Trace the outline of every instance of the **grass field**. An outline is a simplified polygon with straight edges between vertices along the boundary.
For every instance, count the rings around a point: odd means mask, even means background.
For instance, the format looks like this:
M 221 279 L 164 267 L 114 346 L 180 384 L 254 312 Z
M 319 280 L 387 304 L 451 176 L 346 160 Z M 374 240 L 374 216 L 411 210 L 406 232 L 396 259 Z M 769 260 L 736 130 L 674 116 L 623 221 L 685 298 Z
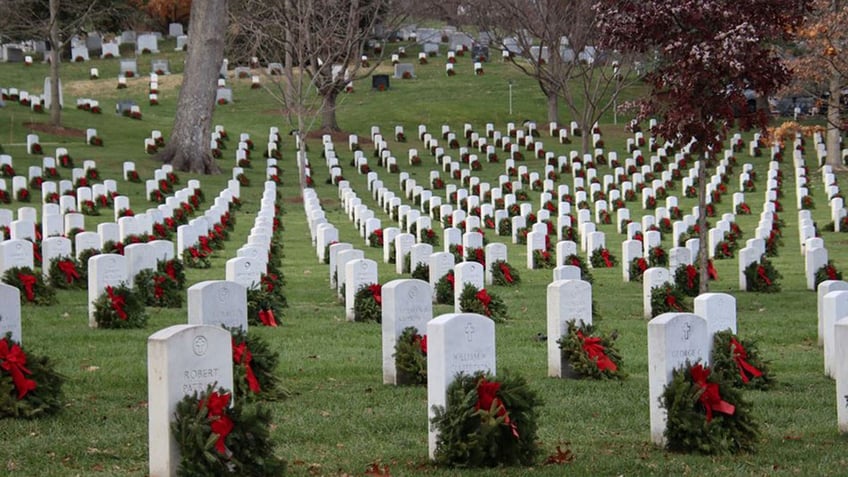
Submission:
M 781 294 L 768 295 L 737 292 L 736 260 L 716 261 L 720 279 L 710 289 L 737 297 L 739 333 L 757 339 L 779 382 L 773 391 L 747 391 L 763 433 L 758 454 L 712 457 L 670 454 L 649 441 L 646 320 L 642 319 L 641 283 L 622 283 L 620 269 L 596 270 L 593 292 L 603 318 L 597 322 L 602 331 L 619 330 L 619 345 L 629 377 L 623 382 L 572 381 L 546 378 L 546 344 L 533 338 L 545 330 L 545 290 L 552 272 L 524 270 L 526 248 L 508 243 L 510 263 L 519 268 L 524 283 L 519 289 L 491 288 L 508 304 L 510 320 L 497 326 L 498 367 L 525 376 L 546 402 L 540 411 L 540 440 L 546 456 L 560 446 L 571 450 L 576 458 L 567 466 L 537 466 L 531 469 L 451 470 L 428 465 L 426 388 L 382 386 L 379 324 L 348 323 L 328 284 L 327 266 L 317 262 L 300 200 L 292 141 L 286 135 L 282 152 L 285 256 L 281 266 L 287 280 L 286 294 L 289 304 L 280 329 L 252 328 L 281 353 L 280 375 L 293 397 L 274 405 L 274 437 L 292 475 L 362 475 L 371 462 L 387 464 L 393 475 L 790 475 L 845 475 L 847 441 L 837 434 L 835 385 L 823 375 L 822 350 L 816 346 L 816 294 L 805 289 L 794 202 L 794 181 L 790 163 L 784 163 L 784 244 L 774 262 L 783 276 Z M 23 308 L 23 341 L 28 350 L 51 356 L 66 377 L 66 410 L 54 417 L 34 421 L 4 420 L 0 423 L 0 473 L 11 475 L 147 475 L 146 338 L 156 330 L 186 321 L 186 310 L 150 309 L 151 320 L 145 329 L 126 331 L 88 329 L 85 292 L 59 292 L 59 306 Z M 488 121 L 504 132 L 507 122 L 533 119 L 544 125 L 545 102 L 534 83 L 498 62 L 487 64 L 485 76 L 473 77 L 469 58 L 459 58 L 456 77 L 446 78 L 441 58 L 416 67 L 416 80 L 393 80 L 389 92 L 373 92 L 363 82 L 340 100 L 339 121 L 343 129 L 366 137 L 374 124 L 390 139 L 395 125 L 404 125 L 409 143 L 389 143 L 403 170 L 424 185 L 435 161 L 415 138 L 418 123 L 438 134 L 443 123 L 459 134 L 467 121 L 480 133 Z M 64 65 L 65 125 L 74 128 L 95 127 L 105 142 L 103 149 L 84 145 L 84 139 L 40 135 L 48 155 L 58 146 L 67 147 L 76 163 L 94 158 L 102 176 L 120 178 L 122 161 L 134 160 L 143 179 L 159 165 L 143 152 L 143 139 L 157 128 L 167 135 L 174 112 L 182 60 L 180 53 L 168 53 L 175 74 L 160 81 L 160 107 L 147 107 L 145 75 L 131 80 L 128 90 L 116 90 L 117 60 Z M 230 79 L 236 102 L 216 109 L 214 123 L 224 125 L 231 136 L 245 131 L 263 145 L 269 126 L 290 127 L 266 92 L 249 88 L 249 80 Z M 310 145 L 317 190 L 329 220 L 340 229 L 341 240 L 353 243 L 379 264 L 381 283 L 396 278 L 393 265 L 382 264 L 382 251 L 366 247 L 341 209 L 335 187 L 323 182 L 328 176 L 316 142 Z M 248 174 L 254 185 L 243 189 L 237 228 L 225 250 L 215 254 L 211 270 L 188 270 L 189 283 L 224 278 L 224 265 L 247 236 L 260 195 L 264 170 L 258 157 Z M 25 154 L 26 121 L 44 122 L 48 119 L 13 103 L 0 110 L 0 142 L 18 170 L 41 163 L 41 158 Z M 755 215 L 737 217 L 746 239 L 752 236 L 763 203 L 767 161 L 741 153 L 738 162 L 755 164 L 757 192 L 745 196 Z M 40 92 L 46 66 L 0 65 L 0 86 Z M 830 220 L 821 177 L 810 154 L 808 161 L 819 230 Z M 345 177 L 386 226 L 390 221 L 367 193 L 365 177 L 345 166 Z M 846 235 L 821 232 L 831 256 L 842 269 L 848 262 Z M 625 131 L 608 116 L 600 122 L 608 148 L 624 153 Z M 111 112 L 116 100 L 130 97 L 142 105 L 142 121 L 118 117 Z M 143 185 L 119 181 L 119 192 L 130 197 L 134 210 L 148 208 Z M 93 115 L 73 108 L 76 96 L 100 99 L 105 114 Z M 208 198 L 225 186 L 226 174 L 199 178 Z M 614 225 L 600 225 L 612 253 L 620 255 L 620 240 Z M 504 171 L 503 165 L 485 164 L 478 176 L 492 183 Z M 544 148 L 563 155 L 576 146 L 562 146 L 543 133 Z M 422 150 L 423 166 L 411 167 L 405 161 L 410 146 Z M 397 177 L 380 168 L 380 177 L 391 190 L 400 191 Z M 235 162 L 232 141 L 220 163 L 226 172 Z M 508 80 L 514 81 L 514 113 L 508 116 Z M 87 230 L 112 216 L 108 209 L 102 217 L 86 217 Z M 344 144 L 336 143 L 343 167 L 352 159 Z M 695 204 L 677 189 L 684 212 Z M 100 68 L 100 80 L 88 80 L 88 67 Z M 718 207 L 720 213 L 731 211 L 729 193 Z M 543 161 L 528 160 L 530 170 L 542 171 Z M 142 72 L 149 70 L 148 56 L 138 58 Z M 734 192 L 740 167 L 735 168 L 730 190 Z M 435 306 L 435 315 L 451 311 L 447 306 Z M 539 192 L 530 192 L 530 200 L 538 205 Z M 642 209 L 633 203 L 630 210 L 638 217 Z M 488 240 L 506 241 L 491 231 Z

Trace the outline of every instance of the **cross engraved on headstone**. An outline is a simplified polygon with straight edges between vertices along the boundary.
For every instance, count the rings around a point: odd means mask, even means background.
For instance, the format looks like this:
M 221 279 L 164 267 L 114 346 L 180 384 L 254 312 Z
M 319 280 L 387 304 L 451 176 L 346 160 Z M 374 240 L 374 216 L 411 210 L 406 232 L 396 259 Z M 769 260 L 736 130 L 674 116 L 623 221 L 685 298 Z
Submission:
M 691 330 L 691 326 L 689 323 L 685 323 L 683 327 L 683 334 L 684 340 L 689 340 Z
M 206 354 L 208 347 L 208 340 L 203 336 L 197 336 L 194 340 L 193 345 L 193 349 L 194 353 L 198 356 L 203 356 Z
M 466 340 L 470 343 L 473 339 L 473 335 L 475 330 L 472 324 L 471 325 L 470 323 L 466 325 L 465 330 Z

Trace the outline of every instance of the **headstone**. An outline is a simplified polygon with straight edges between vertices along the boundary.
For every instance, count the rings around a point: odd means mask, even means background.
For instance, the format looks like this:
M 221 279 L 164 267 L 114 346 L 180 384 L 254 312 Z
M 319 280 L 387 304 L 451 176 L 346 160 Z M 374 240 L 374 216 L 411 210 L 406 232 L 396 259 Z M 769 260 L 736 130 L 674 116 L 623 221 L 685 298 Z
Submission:
M 659 267 L 653 267 L 646 270 L 643 274 L 643 307 L 644 317 L 650 319 L 652 315 L 651 297 L 653 288 L 661 286 L 672 280 L 668 269 Z
M 548 377 L 561 377 L 568 372 L 563 369 L 563 363 L 561 350 L 557 341 L 568 332 L 568 323 L 575 321 L 577 325 L 584 324 L 592 324 L 592 288 L 589 282 L 579 280 L 565 280 L 555 281 L 547 286 L 547 331 Z
M 349 322 L 355 319 L 354 305 L 356 293 L 361 287 L 379 283 L 377 267 L 377 263 L 369 259 L 360 258 L 348 261 L 345 265 L 344 271 L 345 277 L 345 307 L 346 317 Z
M 708 356 L 711 356 L 713 337 L 716 333 L 729 329 L 732 333 L 737 334 L 736 300 L 734 296 L 724 293 L 705 293 L 698 296 L 694 299 L 694 313 L 699 316 L 707 320 L 708 338 Z
M 195 325 L 210 325 L 218 327 L 223 326 L 229 328 L 239 328 L 244 331 L 248 331 L 247 288 L 237 282 L 222 280 L 207 280 L 195 284 L 187 289 L 187 301 L 188 323 Z
M 383 384 L 399 384 L 397 380 L 398 376 L 394 356 L 397 340 L 405 328 L 410 327 L 416 328 L 419 335 L 426 335 L 428 322 L 433 318 L 432 295 L 432 290 L 428 282 L 415 279 L 397 279 L 389 282 L 382 286 L 382 348 Z
M 12 340 L 22 343 L 21 318 L 21 303 L 20 290 L 16 287 L 0 282 L 0 303 L 2 303 L 2 311 L 0 311 L 0 338 L 4 337 L 7 333 L 11 333 Z
M 0 242 L 0 276 L 2 276 L 9 268 L 22 267 L 34 268 L 33 244 L 29 240 L 17 239 L 9 239 L 4 241 Z
M 834 372 L 834 377 L 836 382 L 837 410 L 838 429 L 841 434 L 848 433 L 848 407 L 845 402 L 845 396 L 848 395 L 848 320 L 841 319 L 835 323 L 833 328 L 834 342 L 834 361 L 835 365 Z
M 438 252 L 431 255 L 429 259 L 430 284 L 433 291 L 433 301 L 435 301 L 436 297 L 435 293 L 436 285 L 441 278 L 454 269 L 455 262 L 455 258 L 453 254 L 449 252 Z
M 496 374 L 495 324 L 491 319 L 479 314 L 455 314 L 442 315 L 430 321 L 427 325 L 428 348 L 427 365 L 428 383 L 427 387 L 428 395 L 428 423 L 434 416 L 434 407 L 438 406 L 445 407 L 447 403 L 447 389 L 458 373 L 472 374 L 478 371 Z M 435 428 L 429 426 L 428 444 L 430 459 L 434 458 L 438 434 Z
M 835 360 L 836 356 L 834 328 L 835 323 L 848 316 L 848 291 L 832 291 L 823 297 L 822 323 L 824 360 L 825 376 L 835 377 L 836 364 Z
M 819 284 L 817 291 L 817 305 L 818 327 L 818 342 L 819 346 L 823 345 L 823 303 L 824 296 L 833 291 L 840 291 L 844 290 L 848 291 L 848 282 L 840 280 L 826 280 Z
M 93 328 L 97 327 L 94 315 L 95 308 L 94 303 L 104 291 L 107 286 L 118 286 L 122 284 L 128 284 L 127 269 L 127 260 L 123 255 L 113 254 L 103 254 L 92 256 L 88 262 L 88 298 L 89 326 Z
M 147 243 L 128 244 L 124 249 L 124 255 L 127 260 L 127 277 L 129 285 L 133 285 L 135 277 L 138 273 L 144 270 L 155 270 L 157 266 L 157 259 L 153 252 L 153 248 Z
M 665 442 L 664 433 L 667 421 L 667 410 L 661 406 L 661 397 L 666 386 L 671 382 L 674 370 L 689 364 L 708 360 L 707 326 L 706 319 L 690 313 L 665 313 L 648 322 L 648 367 L 651 440 L 656 444 L 661 445 Z
M 257 286 L 261 283 L 261 276 L 265 271 L 265 264 L 261 260 L 257 260 L 246 257 L 237 257 L 227 260 L 225 267 L 225 279 L 242 285 L 246 288 Z
M 186 396 L 205 392 L 210 385 L 229 390 L 233 390 L 232 339 L 230 332 L 218 326 L 194 325 L 175 325 L 152 334 L 148 339 L 147 353 L 148 373 L 148 424 L 149 474 L 153 476 L 175 476 L 180 460 L 178 446 L 170 427 L 176 408 L 176 404 Z
M 454 286 L 454 305 L 455 313 L 460 313 L 460 298 L 465 284 L 470 284 L 474 286 L 478 289 L 484 289 L 484 274 L 483 265 L 475 261 L 473 262 L 464 262 L 457 264 L 454 268 L 455 277 Z

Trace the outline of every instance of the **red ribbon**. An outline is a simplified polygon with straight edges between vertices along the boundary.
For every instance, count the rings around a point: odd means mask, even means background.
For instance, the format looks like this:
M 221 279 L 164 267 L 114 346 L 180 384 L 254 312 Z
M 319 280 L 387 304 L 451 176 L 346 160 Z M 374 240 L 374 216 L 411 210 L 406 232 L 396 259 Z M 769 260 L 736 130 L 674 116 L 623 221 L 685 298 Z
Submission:
M 0 341 L 0 368 L 8 372 L 11 376 L 18 393 L 17 399 L 19 400 L 24 398 L 28 392 L 33 391 L 37 385 L 35 381 L 26 378 L 23 374 L 32 374 L 25 366 L 27 358 L 19 344 L 11 344 L 7 338 Z
M 602 249 L 601 252 L 601 257 L 602 257 L 607 268 L 611 268 L 612 264 L 609 258 L 610 254 L 608 250 L 606 249 Z
M 112 307 L 118 316 L 122 320 L 127 320 L 127 314 L 124 309 L 125 301 L 125 297 L 115 294 L 113 289 L 111 286 L 107 286 L 105 290 L 109 297 L 111 302 Z
M 263 274 L 262 281 L 265 286 L 267 292 L 272 293 L 275 287 L 274 283 L 277 279 L 277 276 L 274 274 L 269 274 L 264 276 Z
M 379 284 L 373 284 L 369 286 L 370 293 L 371 292 L 374 299 L 377 304 L 380 305 L 382 304 L 381 289 L 381 285 Z
M 200 256 L 200 254 L 196 247 L 191 247 L 187 250 L 189 250 L 190 254 L 193 258 L 199 258 Z
M 451 286 L 451 287 L 455 287 L 455 278 L 452 272 L 449 272 L 445 277 L 447 281 Z
M 164 290 L 162 286 L 167 278 L 166 276 L 158 275 L 154 277 L 154 297 L 158 300 L 162 298 L 164 294 Z
M 272 309 L 266 310 L 260 310 L 258 314 L 260 321 L 263 325 L 273 327 L 277 327 L 276 320 Z
M 208 237 L 204 236 L 202 236 L 198 239 L 202 249 L 204 252 L 211 253 L 212 251 L 211 247 L 209 245 L 209 241 Z
M 757 273 L 760 279 L 761 278 L 767 286 L 771 286 L 772 284 L 771 280 L 768 278 L 765 267 L 764 268 L 761 264 L 757 269 Z
M 499 268 L 502 273 L 504 276 L 505 281 L 508 283 L 513 283 L 514 279 L 511 274 L 510 271 L 509 267 L 504 263 L 500 263 Z
M 636 263 L 638 270 L 642 273 L 643 273 L 647 270 L 648 266 L 647 261 L 643 258 L 638 258 Z
M 489 306 L 491 302 L 491 298 L 488 294 L 486 289 L 482 289 L 475 294 L 475 298 L 481 302 L 484 308 L 484 312 L 487 316 L 491 317 L 491 312 Z
M 572 255 L 570 261 L 572 266 L 580 267 L 581 265 L 579 258 L 576 258 L 578 257 Z
M 735 406 L 721 399 L 718 384 L 707 382 L 710 372 L 709 368 L 705 368 L 699 363 L 691 367 L 691 375 L 693 380 L 702 390 L 698 401 L 704 406 L 706 413 L 706 422 L 712 421 L 713 411 L 729 415 L 735 414 Z
M 712 261 L 708 261 L 707 268 L 708 275 L 710 279 L 715 280 L 719 279 L 718 278 L 717 272 Z
M 22 273 L 18 273 L 18 278 L 23 286 L 25 291 L 26 296 L 28 301 L 34 301 L 35 295 L 34 291 L 34 287 L 37 282 L 37 279 L 34 275 Z
M 825 267 L 825 271 L 827 275 L 829 280 L 837 280 L 837 273 L 834 267 L 830 266 Z
M 421 336 L 416 334 L 414 338 L 414 342 L 418 345 L 421 351 L 424 355 L 427 355 L 427 336 L 425 335 Z
M 60 260 L 57 265 L 59 270 L 65 275 L 66 282 L 69 284 L 74 282 L 74 280 L 80 278 L 79 274 L 75 267 L 75 264 L 70 260 Z
M 750 379 L 747 374 L 749 374 L 753 377 L 762 377 L 762 372 L 746 361 L 748 357 L 745 349 L 733 336 L 730 341 L 731 348 L 731 352 L 739 370 L 743 383 L 748 383 Z
M 42 261 L 42 257 L 39 250 L 39 247 L 37 243 L 33 243 L 33 257 L 35 262 L 37 263 L 41 263 Z M 40 232 L 38 231 L 37 230 L 36 236 L 38 240 L 41 240 Z
M 247 346 L 246 342 L 242 342 L 238 346 L 233 338 L 232 342 L 233 354 L 233 361 L 237 364 L 245 364 L 246 377 L 250 390 L 254 393 L 259 393 L 261 389 L 260 385 L 254 373 L 250 364 L 252 360 L 252 355 Z
M 687 265 L 686 267 L 687 283 L 687 287 L 691 289 L 694 287 L 694 281 L 698 274 L 697 269 L 691 265 Z
M 724 256 L 728 257 L 730 256 L 729 245 L 727 242 L 722 242 L 721 245 L 721 249 Z
M 165 271 L 168 276 L 172 279 L 176 281 L 177 280 L 176 275 L 176 271 L 174 266 L 173 261 L 168 261 L 165 266 Z
M 502 385 L 498 382 L 488 382 L 485 378 L 481 378 L 477 386 L 478 399 L 475 406 L 476 410 L 483 410 L 487 412 L 492 412 L 492 408 L 495 408 L 494 414 L 498 417 L 504 417 L 504 424 L 509 425 L 515 438 L 519 438 L 517 427 L 510 419 L 503 403 L 496 395 Z
M 213 433 L 219 435 L 214 448 L 221 454 L 227 454 L 225 443 L 226 436 L 234 429 L 234 424 L 232 420 L 225 412 L 231 397 L 230 393 L 219 394 L 218 392 L 213 391 L 208 397 L 204 404 L 202 400 L 199 404 L 199 409 L 205 404 L 208 411 L 207 418 L 210 422 L 210 428 Z
M 600 371 L 604 371 L 608 370 L 612 372 L 618 371 L 615 363 L 606 355 L 604 346 L 601 343 L 601 339 L 597 337 L 585 337 L 579 330 L 576 335 L 582 344 L 582 349 L 586 352 L 588 356 L 597 366 Z
M 667 294 L 665 299 L 666 303 L 670 308 L 678 311 L 682 311 L 682 308 L 677 301 L 675 296 L 670 294 Z

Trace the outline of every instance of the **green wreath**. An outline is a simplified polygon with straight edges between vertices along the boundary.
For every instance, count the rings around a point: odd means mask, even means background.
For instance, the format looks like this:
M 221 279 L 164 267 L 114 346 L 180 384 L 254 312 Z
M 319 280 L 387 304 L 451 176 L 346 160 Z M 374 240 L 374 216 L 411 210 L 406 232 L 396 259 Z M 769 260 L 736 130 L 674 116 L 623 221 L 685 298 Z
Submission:
M 692 265 L 683 265 L 676 268 L 674 275 L 674 282 L 677 289 L 687 296 L 694 297 L 698 296 L 700 292 L 700 274 L 697 268 Z
M 545 250 L 537 249 L 532 250 L 532 255 L 533 265 L 534 269 L 553 269 L 555 266 L 555 257 L 549 251 Z
M 756 342 L 751 340 L 743 340 L 729 330 L 725 330 L 715 333 L 713 340 L 713 347 L 711 357 L 713 372 L 720 374 L 723 380 L 738 388 L 748 387 L 763 390 L 770 388 L 775 384 L 775 379 L 768 367 L 768 362 L 761 358 Z
M 742 399 L 741 391 L 734 388 L 717 373 L 712 373 L 700 364 L 692 365 L 687 364 L 685 367 L 674 371 L 672 380 L 666 387 L 661 398 L 662 406 L 667 410 L 667 422 L 664 434 L 667 448 L 672 451 L 683 452 L 694 452 L 704 454 L 726 454 L 755 451 L 759 433 L 758 427 L 751 414 L 752 405 Z
M 149 318 L 144 306 L 143 296 L 123 284 L 122 284 L 114 287 L 107 286 L 103 292 L 94 302 L 94 318 L 99 328 L 117 329 L 144 328 Z
M 778 280 L 783 277 L 775 268 L 770 260 L 762 257 L 759 262 L 755 261 L 750 264 L 745 268 L 744 272 L 746 279 L 746 291 L 768 293 L 775 293 L 780 291 L 781 287 Z
M 643 278 L 644 273 L 649 267 L 648 261 L 642 257 L 638 257 L 631 260 L 629 271 L 629 276 L 631 281 L 641 282 Z
M 593 268 L 611 268 L 616 266 L 617 260 L 615 256 L 610 253 L 608 249 L 601 247 L 603 248 L 598 248 L 592 251 L 590 259 L 590 263 L 592 264 Z
M 51 287 L 62 289 L 79 289 L 87 287 L 87 270 L 83 267 L 77 259 L 67 256 L 52 258 L 48 266 L 48 280 Z
M 174 259 L 168 260 L 159 260 L 157 263 L 157 270 L 168 275 L 168 276 L 176 281 L 179 288 L 184 290 L 186 283 L 186 278 L 184 268 L 182 261 Z
M 189 268 L 206 269 L 211 267 L 211 262 L 207 253 L 199 249 L 195 246 L 192 246 L 182 251 L 182 261 L 185 267 Z
M 624 379 L 627 375 L 622 369 L 623 360 L 614 343 L 618 336 L 617 331 L 607 336 L 598 334 L 593 325 L 582 323 L 579 327 L 572 320 L 568 325 L 568 330 L 557 342 L 560 346 L 563 363 L 563 371 L 570 368 L 579 378 L 604 379 Z
M 820 285 L 823 281 L 832 280 L 842 280 L 843 274 L 837 269 L 832 260 L 828 260 L 828 262 L 817 270 L 815 274 L 815 282 L 814 289 L 818 289 L 819 283 Z
M 275 292 L 268 291 L 266 287 L 255 286 L 247 289 L 247 312 L 248 324 L 251 326 L 264 326 L 277 327 L 281 318 L 283 317 L 283 309 L 286 305 Z
M 94 248 L 89 248 L 80 252 L 77 260 L 79 265 L 79 271 L 81 275 L 85 275 L 87 278 L 88 272 L 88 263 L 90 258 L 94 256 L 99 255 L 103 252 Z
M 543 403 L 536 393 L 529 388 L 525 379 L 504 374 L 496 382 L 494 376 L 487 373 L 478 372 L 472 375 L 459 373 L 448 387 L 446 405 L 434 407 L 433 427 L 439 432 L 435 453 L 435 461 L 441 465 L 463 468 L 469 467 L 529 466 L 534 464 L 540 452 L 537 440 L 537 407 Z
M 650 267 L 667 267 L 669 262 L 668 254 L 662 247 L 658 245 L 650 248 L 648 254 L 648 260 Z
M 166 308 L 181 308 L 183 304 L 183 289 L 179 287 L 178 282 L 166 273 L 156 270 L 146 269 L 141 271 L 135 276 L 133 289 L 139 294 L 143 302 L 147 306 Z
M 495 260 L 490 266 L 493 284 L 501 286 L 518 286 L 521 282 L 521 278 L 518 270 L 507 262 L 503 260 Z
M 0 418 L 22 418 L 29 419 L 54 414 L 63 408 L 62 395 L 62 386 L 65 378 L 56 372 L 53 364 L 48 357 L 36 355 L 30 352 L 25 352 L 20 344 L 12 340 L 10 333 L 0 339 L 0 361 L 7 361 L 10 355 L 15 356 L 17 361 L 25 360 L 25 367 L 12 365 L 8 367 L 0 367 Z
M 356 292 L 354 296 L 354 321 L 361 322 L 374 322 L 381 323 L 382 319 L 382 307 L 381 284 L 363 284 Z
M 238 400 L 244 398 L 249 399 L 278 400 L 289 396 L 289 392 L 282 387 L 280 379 L 276 372 L 280 357 L 278 352 L 273 351 L 265 340 L 261 336 L 254 334 L 249 334 L 239 328 L 227 328 L 232 335 L 234 392 Z
M 668 283 L 655 287 L 651 288 L 651 316 L 654 317 L 667 312 L 692 312 L 691 305 L 686 301 L 686 297 L 680 289 Z
M 436 233 L 432 228 L 426 228 L 421 230 L 420 237 L 421 235 L 420 243 L 430 244 L 435 247 L 439 245 L 439 237 Z
M 415 279 L 419 279 L 429 283 L 429 265 L 423 262 L 419 262 L 416 267 L 412 272 L 411 277 Z
M 453 305 L 454 301 L 454 281 L 455 279 L 453 270 L 449 270 L 445 275 L 438 280 L 435 287 L 436 297 L 436 304 L 444 304 Z
M 22 302 L 26 304 L 33 304 L 39 306 L 49 306 L 57 303 L 56 293 L 54 289 L 46 284 L 41 273 L 36 273 L 31 267 L 13 267 L 6 270 L 2 277 L 2 281 L 19 289 L 21 294 Z
M 562 264 L 567 265 L 575 266 L 580 268 L 581 276 L 581 280 L 589 282 L 590 284 L 593 283 L 593 276 L 584 259 L 578 255 L 574 254 L 570 254 Z
M 274 454 L 275 445 L 270 433 L 271 411 L 259 403 L 238 403 L 232 407 L 228 407 L 231 397 L 230 393 L 221 388 L 216 391 L 211 385 L 204 393 L 188 395 L 177 403 L 174 418 L 171 424 L 171 432 L 177 442 L 180 453 L 180 461 L 177 471 L 178 476 L 218 476 L 227 474 L 257 476 L 280 476 L 285 474 L 287 463 Z
M 512 236 L 512 221 L 508 218 L 502 218 L 498 225 L 498 236 Z
M 507 318 L 507 309 L 506 305 L 500 297 L 489 293 L 485 288 L 479 289 L 475 286 L 469 283 L 465 283 L 459 298 L 460 311 L 464 313 L 476 313 L 490 318 L 496 322 L 504 322 Z
M 423 385 L 427 383 L 427 369 L 426 336 L 422 336 L 418 334 L 418 330 L 414 327 L 408 327 L 403 330 L 396 343 L 394 356 L 397 373 L 397 383 L 403 385 Z

